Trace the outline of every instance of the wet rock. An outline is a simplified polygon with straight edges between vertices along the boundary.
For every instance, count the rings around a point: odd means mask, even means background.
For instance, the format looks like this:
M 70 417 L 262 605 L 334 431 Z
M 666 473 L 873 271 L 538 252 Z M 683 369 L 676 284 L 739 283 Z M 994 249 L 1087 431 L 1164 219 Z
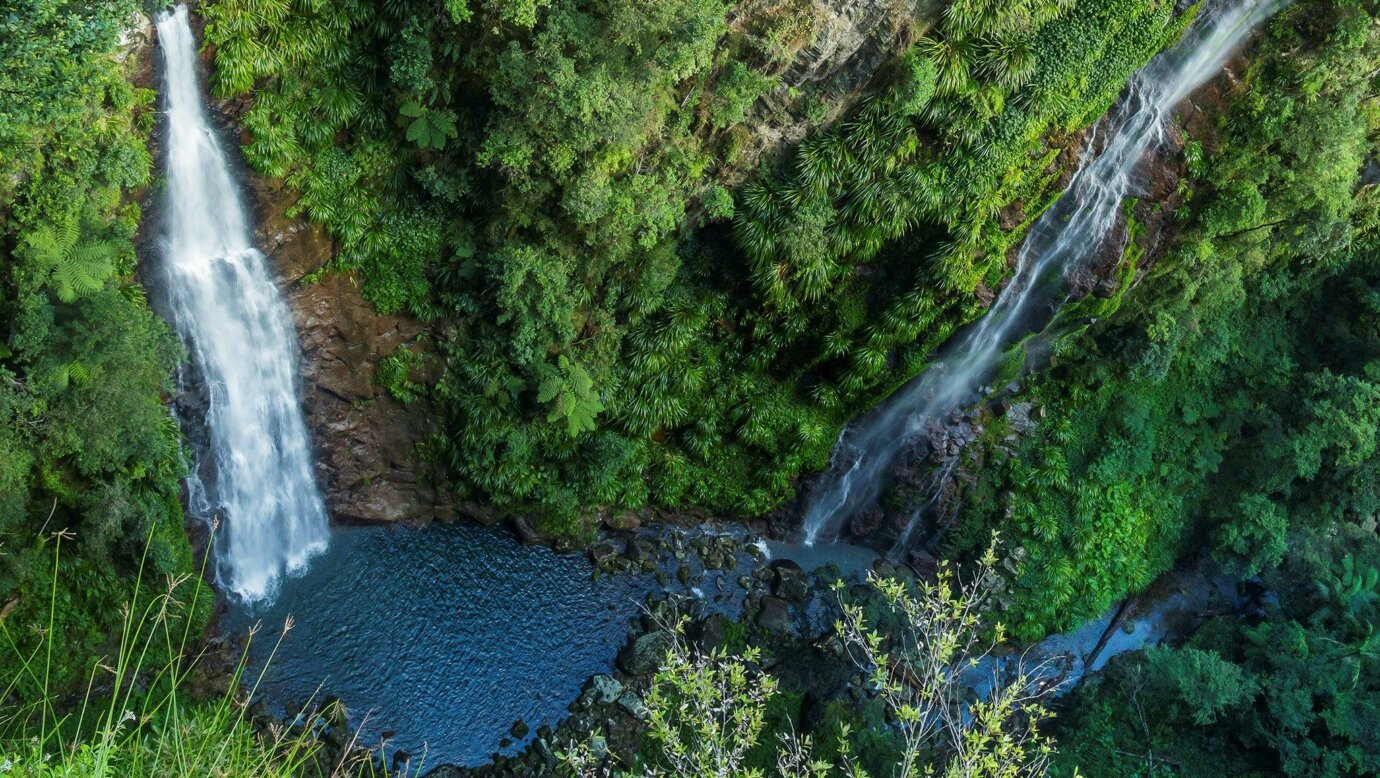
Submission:
M 515 721 L 510 728 L 509 732 L 514 739 L 521 740 L 527 737 L 530 731 L 529 726 L 522 720 L 520 719 Z
M 623 691 L 623 684 L 607 674 L 598 674 L 591 678 L 580 698 L 583 707 L 590 705 L 607 705 L 613 703 Z
M 938 571 L 938 561 L 930 554 L 922 549 L 913 549 L 908 552 L 906 560 L 908 566 L 897 566 L 897 578 L 908 583 L 913 583 L 917 577 L 926 578 L 932 578 Z
M 654 561 L 656 557 L 656 548 L 654 543 L 650 538 L 639 536 L 629 541 L 626 551 L 626 556 L 632 563 L 639 564 L 648 561 Z
M 621 651 L 618 657 L 618 666 L 633 676 L 650 675 L 658 669 L 671 645 L 671 636 L 663 630 L 644 634 L 636 638 Z
M 618 706 L 638 720 L 644 720 L 648 717 L 650 712 L 641 698 L 631 691 L 626 691 L 617 700 Z
M 604 525 L 611 529 L 625 531 L 630 531 L 637 530 L 641 525 L 641 518 L 637 513 L 629 511 L 609 515 L 604 521 Z
M 760 539 L 754 536 L 750 536 L 745 542 L 744 549 L 752 558 L 758 562 L 764 561 L 766 556 L 763 546 Z
M 375 365 L 401 347 L 423 354 L 435 353 L 423 324 L 403 316 L 379 314 L 362 295 L 360 280 L 353 272 L 324 274 L 320 279 L 305 280 L 332 260 L 334 246 L 322 227 L 286 215 L 297 199 L 280 181 L 249 177 L 255 207 L 256 243 L 271 259 L 285 290 L 302 347 L 303 402 L 318 461 L 317 468 L 329 511 L 334 518 L 354 522 L 422 521 L 449 518 L 455 511 L 435 485 L 442 477 L 417 454 L 417 444 L 435 431 L 436 416 L 421 398 L 404 405 L 374 382 Z M 415 369 L 411 379 L 421 385 L 434 380 L 438 360 L 433 356 Z
M 769 596 L 762 598 L 760 609 L 756 617 L 756 624 L 764 630 L 781 634 L 788 634 L 791 630 L 791 619 L 789 605 L 785 600 L 778 597 Z
M 696 625 L 693 635 L 701 651 L 709 652 L 722 647 L 725 643 L 727 628 L 727 618 L 721 614 L 716 613 Z
M 678 569 L 676 574 L 678 582 L 682 585 L 686 586 L 690 585 L 693 579 L 693 574 L 691 568 L 687 565 L 681 565 Z
M 590 737 L 589 744 L 591 752 L 596 761 L 601 761 L 607 757 L 609 753 L 608 741 L 603 735 L 596 733 Z
M 1034 431 L 1036 425 L 1031 416 L 1034 406 L 1029 401 L 1011 404 L 1006 414 L 1009 425 L 1013 432 L 1018 435 L 1027 435 Z
M 558 764 L 557 758 L 548 741 L 550 735 L 539 738 L 534 744 L 534 752 L 538 757 L 543 765 L 549 770 L 555 770 Z
M 886 515 L 879 507 L 873 507 L 867 510 L 862 511 L 854 515 L 849 524 L 849 530 L 855 537 L 866 537 L 880 528 Z
M 809 598 L 809 583 L 808 578 L 802 568 L 795 562 L 788 560 L 777 560 L 770 565 L 774 573 L 773 592 L 776 596 L 790 602 L 803 602 Z
M 617 566 L 619 548 L 613 541 L 601 541 L 590 548 L 589 555 L 592 563 L 599 569 L 606 572 L 614 570 Z
M 527 517 L 515 517 L 511 522 L 513 530 L 520 543 L 524 545 L 540 544 L 542 540 L 541 536 L 532 525 L 531 520 Z

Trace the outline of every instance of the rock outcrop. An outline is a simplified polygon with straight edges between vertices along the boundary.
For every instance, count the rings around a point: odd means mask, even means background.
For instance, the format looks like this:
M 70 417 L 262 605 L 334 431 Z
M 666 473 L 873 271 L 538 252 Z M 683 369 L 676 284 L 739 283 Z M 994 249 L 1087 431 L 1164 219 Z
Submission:
M 830 124 L 848 112 L 866 92 L 869 84 L 884 64 L 932 26 L 940 10 L 940 0 L 809 0 L 801 16 L 813 19 L 814 41 L 800 49 L 782 71 L 779 85 L 756 102 L 742 127 L 734 129 L 740 144 L 732 170 L 721 171 L 724 185 L 740 184 L 759 162 L 804 139 L 812 128 Z M 765 3 L 753 3 L 744 8 L 740 15 L 747 19 L 762 11 Z
M 405 317 L 381 315 L 363 298 L 354 273 L 328 273 L 318 280 L 306 281 L 304 277 L 322 268 L 333 255 L 333 244 L 320 226 L 285 216 L 290 195 L 273 181 L 251 180 L 257 208 L 257 239 L 281 277 L 301 342 L 304 403 L 317 454 L 319 477 L 333 519 L 350 522 L 426 521 L 452 514 L 432 484 L 431 468 L 420 460 L 415 447 L 431 431 L 424 399 L 404 407 L 373 382 L 376 363 L 402 345 L 427 346 L 424 325 Z

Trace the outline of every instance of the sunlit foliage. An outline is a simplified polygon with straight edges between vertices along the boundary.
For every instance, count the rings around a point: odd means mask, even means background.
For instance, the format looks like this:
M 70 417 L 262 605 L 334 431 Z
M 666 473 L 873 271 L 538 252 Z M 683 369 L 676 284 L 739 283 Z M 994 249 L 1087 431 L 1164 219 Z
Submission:
M 822 466 L 841 423 L 919 369 L 928 350 L 980 309 L 978 286 L 1001 283 L 1005 250 L 1020 234 L 998 227 L 998 210 L 1023 197 L 1033 213 L 1054 176 L 1046 133 L 1077 129 L 1101 113 L 1130 73 L 1178 32 L 1170 4 L 1156 0 L 953 4 L 920 42 L 881 70 L 874 94 L 832 130 L 820 132 L 734 197 L 705 174 L 733 168 L 735 131 L 815 32 L 808 4 L 735 6 L 723 0 L 589 3 L 566 1 L 457 3 L 438 19 L 431 3 L 308 2 L 304 0 L 220 0 L 205 9 L 219 95 L 252 94 L 245 155 L 263 174 L 282 177 L 303 194 L 297 209 L 328 227 L 339 245 L 334 267 L 360 270 L 366 295 L 382 312 L 404 311 L 439 324 L 443 370 L 431 393 L 444 413 L 445 431 L 427 449 L 448 466 L 463 496 L 536 511 L 551 530 L 583 531 L 576 517 L 596 506 L 701 505 L 758 514 L 781 503 L 800 472 Z M 588 399 L 572 403 L 550 383 L 569 366 L 588 376 Z M 973 50 L 960 80 L 938 53 L 946 46 Z M 700 226 L 703 217 L 734 219 L 731 237 L 721 222 Z M 913 19 L 914 34 L 934 20 Z

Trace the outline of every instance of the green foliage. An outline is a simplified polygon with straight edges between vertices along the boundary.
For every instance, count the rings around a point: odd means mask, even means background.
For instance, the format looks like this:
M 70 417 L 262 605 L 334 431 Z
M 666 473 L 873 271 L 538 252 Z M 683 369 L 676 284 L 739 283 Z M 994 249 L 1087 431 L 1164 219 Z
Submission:
M 80 694 L 70 694 L 63 680 L 69 673 L 53 664 L 70 649 L 62 644 L 71 636 L 57 620 L 58 611 L 69 611 L 57 579 L 82 572 L 60 558 L 61 536 L 53 543 L 44 591 L 36 594 L 48 619 L 38 645 L 21 649 L 10 622 L 0 621 L 1 693 L 7 704 L 0 714 L 0 765 L 6 774 L 26 778 L 216 776 L 227 778 L 288 778 L 299 776 L 387 775 L 366 752 L 328 756 L 313 731 L 303 727 L 258 729 L 244 710 L 262 678 L 244 678 L 246 652 L 230 673 L 224 694 L 196 700 L 192 691 L 200 657 L 195 651 L 200 627 L 215 598 L 198 575 L 168 576 L 164 581 L 145 581 L 141 565 L 121 606 L 109 608 L 108 654 L 82 656 L 73 673 L 86 683 Z M 322 720 L 345 727 L 344 711 L 338 707 L 323 709 Z
M 1038 430 L 985 468 L 966 508 L 975 520 L 959 546 L 977 550 L 987 527 L 998 526 L 1029 553 L 1007 599 L 1019 637 L 1032 638 L 1094 617 L 1168 568 L 1183 548 L 1203 547 L 1245 576 L 1277 563 L 1298 529 L 1365 520 L 1380 508 L 1375 443 L 1380 430 L 1375 309 L 1369 302 L 1380 279 L 1373 187 L 1357 186 L 1365 160 L 1374 155 L 1380 116 L 1368 94 L 1380 47 L 1371 6 L 1345 1 L 1293 5 L 1270 23 L 1213 138 L 1183 229 L 1111 319 L 1077 337 L 1033 395 L 1049 417 Z M 1322 84 L 1304 86 L 1325 72 Z
M 648 767 L 648 776 L 685 776 L 690 775 L 760 777 L 763 773 L 743 770 L 744 761 L 765 727 L 767 703 L 777 695 L 778 683 L 773 677 L 755 669 L 760 655 L 756 648 L 745 648 L 741 658 L 719 651 L 703 654 L 681 645 L 678 628 L 672 646 L 653 680 L 646 702 L 648 709 L 648 736 L 659 752 Z
M 421 395 L 423 387 L 411 379 L 413 371 L 427 363 L 429 359 L 428 355 L 420 351 L 416 351 L 399 345 L 392 353 L 380 360 L 375 367 L 374 383 L 383 389 L 397 401 L 406 404 L 416 401 Z
M 0 676 L 16 678 L 16 657 L 29 655 L 49 634 L 46 689 L 65 691 L 118 627 L 118 606 L 132 598 L 134 571 L 142 558 L 150 575 L 183 575 L 195 569 L 185 533 L 179 495 L 184 466 L 179 430 L 164 404 L 182 349 L 168 328 L 151 313 L 134 279 L 134 238 L 140 214 L 132 195 L 149 182 L 150 157 L 144 146 L 152 114 L 152 93 L 134 89 L 126 77 L 135 64 L 117 52 L 121 32 L 134 16 L 137 4 L 25 0 L 0 11 L 0 53 L 6 64 L 0 79 L 0 382 L 0 601 L 4 602 L 5 651 L 0 651 Z M 55 576 L 53 552 L 55 532 L 72 537 L 63 576 Z M 30 703 L 45 687 L 24 682 L 10 688 L 15 702 Z M 205 607 L 190 615 L 197 626 L 209 615 Z
M 647 775 L 802 778 L 941 775 L 956 778 L 1018 778 L 1043 775 L 1054 747 L 1049 737 L 1040 733 L 1040 722 L 1048 716 L 1036 676 L 1017 662 L 979 693 L 969 693 L 963 670 L 999 652 L 1002 628 L 988 629 L 982 618 L 997 582 L 995 547 L 976 567 L 961 574 L 946 566 L 934 582 L 909 583 L 872 577 L 864 588 L 886 616 L 881 624 L 870 622 L 864 605 L 842 600 L 834 632 L 841 659 L 866 674 L 870 700 L 832 702 L 811 735 L 796 730 L 803 711 L 804 695 L 785 688 L 762 668 L 762 649 L 750 645 L 735 653 L 721 647 L 705 653 L 684 641 L 683 622 L 667 628 L 668 649 L 647 696 L 647 737 L 628 774 Z M 562 755 L 567 773 L 582 776 L 599 774 L 593 747 L 587 743 Z
M 776 85 L 775 79 L 750 68 L 742 62 L 734 61 L 729 64 L 715 86 L 709 110 L 709 123 L 716 128 L 726 128 L 745 121 L 748 111 L 756 100 Z
M 595 418 L 604 408 L 593 388 L 593 381 L 583 368 L 570 362 L 564 355 L 559 355 L 557 369 L 549 370 L 538 389 L 538 402 L 551 403 L 552 409 L 546 420 L 554 422 L 564 420 L 570 437 L 578 437 L 581 433 L 594 431 L 595 427 Z
M 1004 626 L 985 622 L 1000 582 L 997 572 L 996 536 L 978 562 L 961 573 L 944 563 L 932 581 L 907 582 L 868 575 L 879 596 L 883 617 L 894 626 L 880 628 L 871 624 L 863 604 L 843 602 L 835 631 L 850 658 L 864 671 L 886 707 L 902 749 L 896 774 L 1007 778 L 1044 775 L 1053 749 L 1052 739 L 1041 731 L 1041 722 L 1049 716 L 1041 697 L 1048 693 L 1040 681 L 1041 673 L 1026 666 L 1020 658 L 1002 671 L 994 671 L 990 684 L 970 695 L 964 673 L 955 668 L 974 668 L 993 653 L 1004 639 Z
M 427 449 L 448 466 L 464 497 L 532 510 L 549 526 L 580 530 L 578 515 L 592 506 L 701 505 L 756 514 L 780 505 L 802 471 L 822 467 L 841 424 L 919 369 L 927 351 L 979 310 L 977 287 L 1001 282 L 1004 250 L 1019 236 L 999 228 L 997 210 L 1018 198 L 1038 199 L 1056 175 L 1040 139 L 1049 131 L 1081 126 L 1101 112 L 1131 71 L 1175 34 L 1169 4 L 1152 0 L 1091 0 L 1074 9 L 1053 0 L 941 22 L 940 40 L 973 40 L 983 52 L 960 90 L 920 45 L 886 67 L 876 94 L 836 127 L 809 137 L 788 169 L 765 172 L 735 198 L 705 174 L 733 174 L 742 121 L 819 29 L 811 4 L 730 4 L 727 0 L 491 2 L 448 6 L 444 17 L 420 0 L 299 5 L 295 0 L 219 0 L 205 8 L 219 95 L 253 94 L 245 155 L 255 167 L 301 191 L 300 211 L 328 227 L 340 247 L 333 268 L 360 270 L 366 296 L 380 309 L 435 320 L 445 333 L 434 396 L 445 430 Z M 550 392 L 553 376 L 573 386 L 553 357 L 565 358 L 599 388 L 597 400 Z M 691 213 L 734 222 L 731 243 L 718 228 L 694 229 Z M 947 134 L 961 122 L 966 141 Z
M 121 247 L 114 241 L 82 242 L 80 226 L 73 220 L 60 228 L 45 227 L 22 236 L 26 259 L 63 303 L 74 303 L 79 297 L 92 294 L 101 289 L 115 271 L 114 261 Z
M 1183 648 L 1161 649 L 1116 658 L 1099 681 L 1077 693 L 1070 717 L 1062 723 L 1066 746 L 1055 774 L 1067 774 L 1074 764 L 1095 775 L 1284 775 L 1335 776 L 1372 774 L 1380 769 L 1380 751 L 1372 735 L 1380 710 L 1380 641 L 1373 626 L 1378 615 L 1373 578 L 1358 569 L 1374 570 L 1380 549 L 1373 533 L 1347 528 L 1329 537 L 1298 538 L 1281 570 L 1266 577 L 1280 596 L 1255 626 L 1228 615 L 1211 621 Z M 1338 583 L 1337 570 L 1352 582 L 1335 589 L 1318 583 L 1319 577 Z M 1373 594 L 1357 598 L 1354 593 L 1370 590 Z
M 421 149 L 432 148 L 439 151 L 443 149 L 448 141 L 457 137 L 455 114 L 449 111 L 428 109 L 414 102 L 408 102 L 400 109 L 403 116 L 413 119 L 408 124 L 406 135 L 407 140 L 415 142 Z

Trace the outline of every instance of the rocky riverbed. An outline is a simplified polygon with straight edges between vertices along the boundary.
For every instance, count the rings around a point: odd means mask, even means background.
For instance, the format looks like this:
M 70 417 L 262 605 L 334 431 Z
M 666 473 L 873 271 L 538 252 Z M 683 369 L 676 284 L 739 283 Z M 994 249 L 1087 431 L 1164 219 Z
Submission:
M 220 622 L 228 633 L 242 633 L 256 621 L 265 625 L 249 650 L 251 676 L 264 675 L 258 686 L 259 713 L 304 725 L 342 715 L 329 701 L 345 700 L 345 722 L 360 729 L 360 745 L 381 746 L 388 759 L 428 768 L 446 764 L 440 775 L 538 774 L 572 738 L 599 729 L 615 752 L 628 753 L 640 737 L 646 712 L 643 698 L 668 646 L 666 628 L 684 616 L 690 620 L 689 638 L 705 648 L 754 644 L 772 647 L 772 657 L 805 650 L 829 629 L 835 595 L 829 585 L 842 578 L 858 581 L 868 572 L 875 555 L 863 551 L 856 556 L 800 554 L 806 566 L 786 558 L 772 558 L 766 543 L 748 534 L 661 527 L 606 538 L 587 552 L 558 553 L 551 549 L 523 547 L 506 528 L 439 524 L 426 527 L 357 527 L 338 530 L 329 550 L 304 577 L 288 581 L 275 604 L 257 611 L 233 606 Z M 274 646 L 289 613 L 296 625 Z

